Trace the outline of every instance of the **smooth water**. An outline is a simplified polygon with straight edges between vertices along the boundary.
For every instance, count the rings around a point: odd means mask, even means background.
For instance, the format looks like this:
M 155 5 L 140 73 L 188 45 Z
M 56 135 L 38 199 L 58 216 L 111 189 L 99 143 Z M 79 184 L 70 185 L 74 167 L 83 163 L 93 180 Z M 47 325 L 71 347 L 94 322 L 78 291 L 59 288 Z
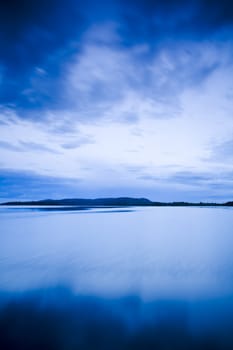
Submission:
M 1 207 L 0 215 L 0 338 L 3 349 L 157 349 L 233 349 L 233 210 L 229 208 L 196 207 L 112 208 L 92 209 L 86 208 L 69 210 L 60 208 L 12 208 Z

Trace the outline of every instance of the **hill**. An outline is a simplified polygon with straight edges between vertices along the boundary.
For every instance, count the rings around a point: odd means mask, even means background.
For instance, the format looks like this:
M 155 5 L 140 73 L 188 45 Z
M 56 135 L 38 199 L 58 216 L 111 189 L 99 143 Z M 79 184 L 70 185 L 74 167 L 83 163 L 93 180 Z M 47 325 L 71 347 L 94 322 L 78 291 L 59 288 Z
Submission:
M 173 206 L 177 207 L 184 206 L 233 206 L 233 201 L 228 202 L 224 203 L 210 203 L 204 202 L 206 203 L 201 202 L 197 203 L 183 202 L 155 202 L 145 198 L 118 197 L 120 198 L 98 198 L 92 199 L 74 198 L 68 199 L 47 199 L 35 201 L 15 201 L 2 203 L 1 205 L 18 206 L 27 206 L 25 205 L 32 206 L 87 206 L 91 207 L 110 206 L 114 206 L 118 207 L 125 206 Z

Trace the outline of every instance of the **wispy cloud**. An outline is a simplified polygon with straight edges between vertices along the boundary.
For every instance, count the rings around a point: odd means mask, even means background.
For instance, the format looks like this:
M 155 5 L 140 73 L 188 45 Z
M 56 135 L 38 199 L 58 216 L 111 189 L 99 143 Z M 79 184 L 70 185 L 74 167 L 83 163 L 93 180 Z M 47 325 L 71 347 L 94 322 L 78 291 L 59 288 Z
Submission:
M 0 148 L 16 152 L 48 152 L 57 154 L 61 153 L 48 147 L 44 145 L 39 143 L 31 142 L 20 141 L 20 142 L 16 144 L 12 144 L 9 142 L 4 141 L 0 141 Z
M 78 196 L 78 189 L 79 185 L 82 180 L 78 178 L 72 180 L 70 179 L 49 176 L 45 176 L 39 175 L 33 172 L 27 171 L 17 171 L 9 169 L 5 169 L 0 171 L 0 195 L 1 201 L 12 199 L 12 200 L 17 199 L 24 200 L 49 198 L 59 198 L 68 196 Z
M 232 166 L 233 61 L 232 57 L 233 9 L 232 2 L 227 0 L 220 1 L 196 0 L 155 1 L 111 0 L 101 7 L 94 1 L 66 0 L 34 2 L 26 0 L 23 9 L 14 1 L 0 5 L 1 52 L 0 57 L 0 146 L 1 168 L 15 170 L 24 185 L 23 178 L 19 174 L 22 170 L 28 178 L 43 177 L 53 178 L 62 192 L 61 179 L 82 179 L 82 193 L 108 194 L 124 192 L 146 194 L 153 199 L 177 196 L 178 191 L 185 197 L 205 197 L 230 195 Z M 19 183 L 14 176 L 9 186 L 13 186 L 13 181 Z M 14 28 L 9 30 L 11 22 L 14 18 Z M 29 184 L 34 188 L 34 179 Z
M 212 146 L 212 150 L 211 157 L 216 161 L 222 162 L 225 163 L 231 162 L 233 159 L 233 138 L 232 138 L 222 142 L 221 143 L 213 144 Z
M 62 148 L 70 150 L 78 148 L 84 145 L 93 144 L 96 142 L 91 138 L 89 137 L 84 137 L 82 138 L 81 138 L 77 140 L 72 142 L 68 142 L 61 145 L 62 147 Z
M 21 148 L 19 146 L 11 144 L 10 142 L 2 141 L 0 141 L 0 148 L 3 149 L 9 150 L 12 151 L 20 152 L 21 150 Z
M 33 142 L 20 141 L 20 145 L 22 150 L 25 151 L 30 151 L 49 152 L 57 154 L 59 154 L 59 152 L 50 148 L 45 145 L 39 143 Z

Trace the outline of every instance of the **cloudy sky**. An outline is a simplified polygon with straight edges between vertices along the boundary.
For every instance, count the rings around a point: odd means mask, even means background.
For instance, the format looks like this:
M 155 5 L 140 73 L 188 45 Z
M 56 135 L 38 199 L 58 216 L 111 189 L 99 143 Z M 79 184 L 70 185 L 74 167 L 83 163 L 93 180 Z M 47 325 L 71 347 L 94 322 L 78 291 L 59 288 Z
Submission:
M 0 6 L 0 200 L 58 198 L 70 197 L 141 196 L 163 201 L 183 200 L 202 201 L 224 201 L 233 199 L 233 2 L 229 0 L 74 0 L 1 0 Z

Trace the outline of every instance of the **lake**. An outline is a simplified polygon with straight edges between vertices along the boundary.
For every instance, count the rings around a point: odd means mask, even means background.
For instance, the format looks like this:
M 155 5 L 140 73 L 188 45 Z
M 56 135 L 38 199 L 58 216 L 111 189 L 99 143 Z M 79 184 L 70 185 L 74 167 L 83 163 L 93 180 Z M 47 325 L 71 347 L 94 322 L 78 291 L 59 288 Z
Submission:
M 0 349 L 177 349 L 233 349 L 233 209 L 222 207 L 152 207 L 120 208 L 72 208 L 64 210 L 60 208 L 10 207 L 0 207 Z

